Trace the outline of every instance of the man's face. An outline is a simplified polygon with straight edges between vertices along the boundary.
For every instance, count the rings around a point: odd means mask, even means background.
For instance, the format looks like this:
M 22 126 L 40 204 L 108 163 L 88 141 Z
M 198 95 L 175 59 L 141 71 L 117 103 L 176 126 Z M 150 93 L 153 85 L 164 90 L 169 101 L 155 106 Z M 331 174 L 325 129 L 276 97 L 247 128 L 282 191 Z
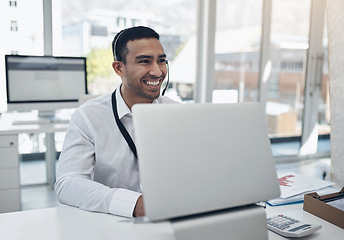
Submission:
M 162 83 L 167 73 L 166 58 L 163 48 L 159 40 L 155 38 L 145 38 L 127 42 L 127 47 L 129 51 L 126 57 L 126 64 L 122 64 L 122 73 L 123 71 L 122 79 L 123 83 L 121 91 L 124 100 L 136 103 L 143 103 L 150 102 L 159 97 Z

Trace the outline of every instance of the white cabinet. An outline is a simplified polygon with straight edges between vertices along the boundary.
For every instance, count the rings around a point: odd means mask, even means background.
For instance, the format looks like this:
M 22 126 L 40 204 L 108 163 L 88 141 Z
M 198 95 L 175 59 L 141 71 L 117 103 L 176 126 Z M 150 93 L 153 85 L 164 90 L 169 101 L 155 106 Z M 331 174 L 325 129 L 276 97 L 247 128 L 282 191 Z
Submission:
M 0 213 L 15 211 L 20 211 L 20 192 L 19 169 L 18 144 L 18 135 L 16 134 L 14 135 L 1 135 L 0 138 Z

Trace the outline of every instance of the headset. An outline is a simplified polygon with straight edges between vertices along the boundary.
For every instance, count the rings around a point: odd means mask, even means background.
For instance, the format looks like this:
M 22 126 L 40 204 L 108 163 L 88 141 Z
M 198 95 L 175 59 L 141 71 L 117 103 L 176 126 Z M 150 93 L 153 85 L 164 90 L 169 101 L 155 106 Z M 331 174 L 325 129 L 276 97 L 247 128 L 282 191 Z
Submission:
M 118 59 L 117 52 L 117 45 L 118 41 L 123 34 L 126 30 L 127 29 L 125 29 L 121 31 L 118 36 L 114 44 L 114 60 L 117 61 L 121 61 Z
M 168 60 L 165 60 L 167 68 L 167 80 L 166 85 L 162 92 L 162 95 L 163 97 L 168 87 L 169 83 L 169 78 L 170 80 L 169 75 L 169 67 Z
M 125 31 L 126 33 L 126 29 L 125 29 L 121 31 L 118 36 L 114 44 L 113 50 L 114 52 L 114 60 L 117 61 L 122 61 L 120 60 L 119 59 L 117 53 L 117 47 L 118 41 L 122 35 L 123 35 Z M 162 95 L 163 97 L 168 87 L 169 83 L 169 64 L 167 58 L 165 61 L 167 68 L 167 80 L 166 85 L 162 92 Z

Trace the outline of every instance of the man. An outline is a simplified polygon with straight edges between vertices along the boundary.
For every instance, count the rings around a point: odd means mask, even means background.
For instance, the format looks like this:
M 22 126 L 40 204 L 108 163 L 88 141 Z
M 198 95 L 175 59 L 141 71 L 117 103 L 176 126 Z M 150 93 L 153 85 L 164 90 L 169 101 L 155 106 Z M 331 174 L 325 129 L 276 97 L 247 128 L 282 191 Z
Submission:
M 135 140 L 131 110 L 133 105 L 139 103 L 151 103 L 155 104 L 166 103 L 176 103 L 172 100 L 160 95 L 161 87 L 167 73 L 167 65 L 166 55 L 159 40 L 159 35 L 152 29 L 145 27 L 134 27 L 123 30 L 116 35 L 112 44 L 114 59 L 112 66 L 114 70 L 122 79 L 122 84 L 113 93 L 90 100 L 78 108 L 72 116 L 69 128 L 66 134 L 62 151 L 59 160 L 55 190 L 61 203 L 87 210 L 114 214 L 129 217 L 144 216 L 143 198 L 141 192 L 137 159 L 135 155 L 135 144 L 129 142 Z M 123 131 L 127 131 L 130 137 L 124 137 Z M 123 125 L 124 130 L 119 126 Z

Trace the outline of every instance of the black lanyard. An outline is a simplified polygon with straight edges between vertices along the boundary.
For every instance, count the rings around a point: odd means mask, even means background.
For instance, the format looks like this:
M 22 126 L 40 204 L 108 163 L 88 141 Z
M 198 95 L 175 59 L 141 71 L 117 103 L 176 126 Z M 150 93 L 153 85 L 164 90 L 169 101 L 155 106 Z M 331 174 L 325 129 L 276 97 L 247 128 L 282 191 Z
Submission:
M 115 119 L 118 126 L 123 136 L 127 142 L 129 146 L 136 158 L 137 160 L 137 153 L 135 144 L 132 139 L 130 135 L 120 120 L 118 115 L 116 99 L 116 89 L 112 94 L 112 106 Z

